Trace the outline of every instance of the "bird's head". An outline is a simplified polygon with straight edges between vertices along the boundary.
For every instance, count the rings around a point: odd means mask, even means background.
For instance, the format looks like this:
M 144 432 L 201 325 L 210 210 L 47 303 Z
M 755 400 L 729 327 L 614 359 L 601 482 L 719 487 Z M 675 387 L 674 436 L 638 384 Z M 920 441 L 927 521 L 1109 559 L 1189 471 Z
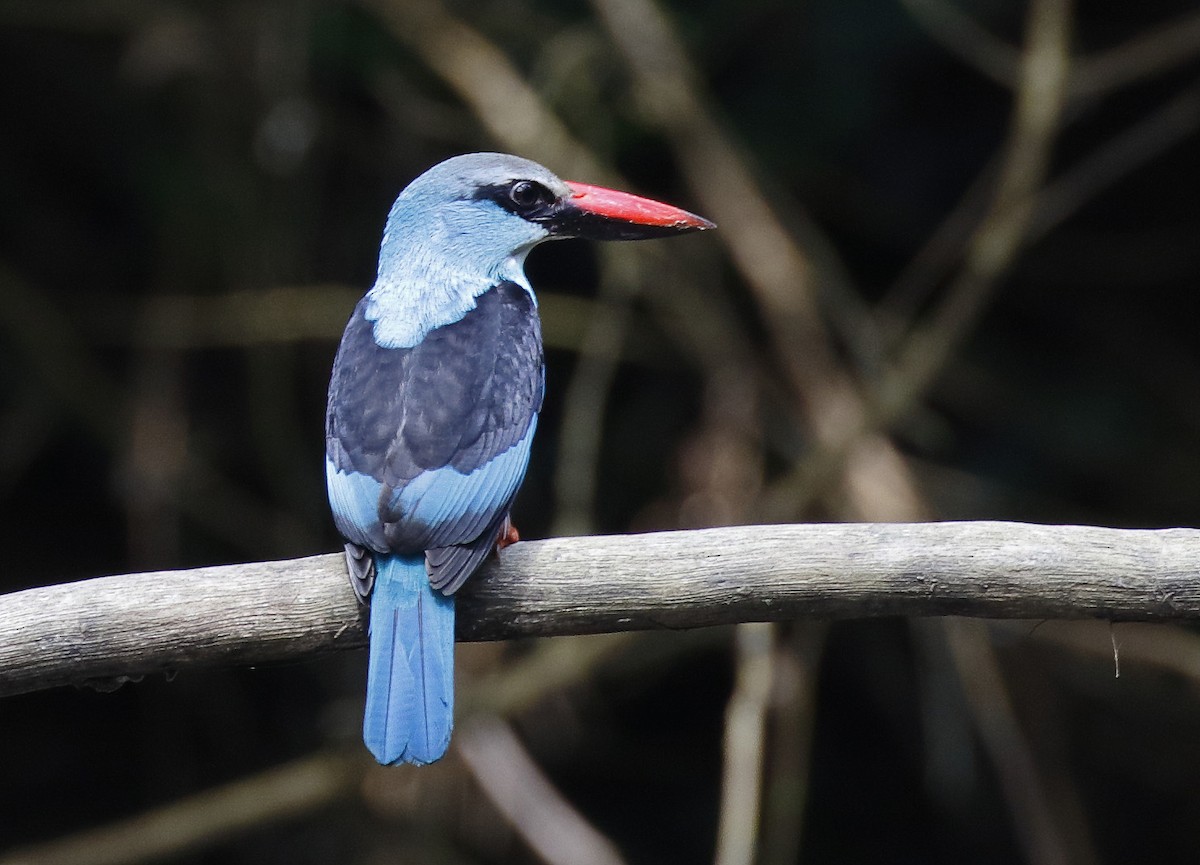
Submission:
M 466 266 L 485 263 L 489 268 L 546 240 L 575 237 L 597 240 L 631 240 L 652 238 L 714 228 L 711 222 L 681 209 L 627 193 L 560 179 L 538 163 L 511 155 L 495 153 L 474 153 L 448 159 L 420 175 L 401 193 L 390 214 L 384 247 L 392 238 L 436 246 Z
M 378 280 L 368 299 L 372 301 L 370 317 L 396 336 L 386 341 L 397 345 L 471 308 L 473 298 L 499 280 L 510 280 L 529 288 L 523 271 L 524 259 L 532 248 L 545 240 L 575 237 L 598 240 L 632 240 L 654 238 L 713 228 L 713 223 L 684 210 L 635 195 L 561 179 L 538 163 L 508 154 L 476 153 L 453 157 L 427 170 L 404 189 L 390 211 L 382 245 Z M 395 322 L 404 318 L 421 324 L 401 325 Z

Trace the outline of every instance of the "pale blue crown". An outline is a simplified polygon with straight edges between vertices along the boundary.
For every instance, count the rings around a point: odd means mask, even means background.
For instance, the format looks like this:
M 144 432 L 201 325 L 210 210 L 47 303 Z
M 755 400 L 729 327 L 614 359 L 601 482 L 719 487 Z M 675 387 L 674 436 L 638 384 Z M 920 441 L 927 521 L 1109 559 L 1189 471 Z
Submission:
M 367 294 L 366 318 L 374 323 L 375 341 L 388 348 L 407 348 L 416 345 L 431 329 L 459 320 L 476 305 L 475 298 L 502 281 L 512 281 L 534 296 L 524 272 L 524 259 L 533 247 L 551 237 L 545 228 L 500 207 L 494 201 L 477 196 L 480 189 L 499 186 L 518 179 L 534 180 L 558 195 L 569 194 L 568 186 L 539 164 L 505 154 L 477 153 L 446 160 L 417 178 L 400 194 L 390 211 L 383 238 L 376 284 Z

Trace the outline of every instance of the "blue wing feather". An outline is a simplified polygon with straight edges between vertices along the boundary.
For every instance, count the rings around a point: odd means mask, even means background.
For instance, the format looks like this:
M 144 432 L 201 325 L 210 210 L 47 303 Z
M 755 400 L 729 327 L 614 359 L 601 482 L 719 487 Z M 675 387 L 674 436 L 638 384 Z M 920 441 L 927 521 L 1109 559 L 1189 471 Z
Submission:
M 337 468 L 331 458 L 326 457 L 326 475 L 328 496 L 335 523 L 342 536 L 353 543 L 380 552 L 387 551 L 386 540 L 379 516 L 379 503 L 382 491 L 382 483 L 367 475 L 352 471 L 344 471 Z
M 385 530 L 394 523 L 403 525 L 406 537 L 425 550 L 469 542 L 479 537 L 498 517 L 507 513 L 528 466 L 531 445 L 537 424 L 537 415 L 529 419 L 526 434 L 512 447 L 466 475 L 449 466 L 424 473 L 393 494 Z M 422 531 L 414 531 L 416 526 L 424 527 Z

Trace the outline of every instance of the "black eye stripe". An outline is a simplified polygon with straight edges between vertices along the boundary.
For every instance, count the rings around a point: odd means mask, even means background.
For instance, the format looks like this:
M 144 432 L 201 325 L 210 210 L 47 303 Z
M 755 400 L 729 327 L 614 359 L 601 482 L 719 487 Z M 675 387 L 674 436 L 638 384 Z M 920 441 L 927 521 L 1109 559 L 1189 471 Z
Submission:
M 491 200 L 504 209 L 528 219 L 543 217 L 552 210 L 557 202 L 557 196 L 547 187 L 536 181 L 525 179 L 517 179 L 504 183 L 487 185 L 478 188 L 470 197 L 477 200 Z

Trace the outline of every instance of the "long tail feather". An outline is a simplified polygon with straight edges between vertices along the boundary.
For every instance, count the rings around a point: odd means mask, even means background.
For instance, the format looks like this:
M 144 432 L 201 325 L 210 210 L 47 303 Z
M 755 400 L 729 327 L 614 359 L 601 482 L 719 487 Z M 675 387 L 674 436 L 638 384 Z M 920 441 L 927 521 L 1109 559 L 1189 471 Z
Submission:
M 370 610 L 370 649 L 363 739 L 380 764 L 410 763 L 423 765 L 441 758 L 449 745 L 453 718 L 454 600 L 431 588 L 422 557 L 376 556 L 376 578 Z

